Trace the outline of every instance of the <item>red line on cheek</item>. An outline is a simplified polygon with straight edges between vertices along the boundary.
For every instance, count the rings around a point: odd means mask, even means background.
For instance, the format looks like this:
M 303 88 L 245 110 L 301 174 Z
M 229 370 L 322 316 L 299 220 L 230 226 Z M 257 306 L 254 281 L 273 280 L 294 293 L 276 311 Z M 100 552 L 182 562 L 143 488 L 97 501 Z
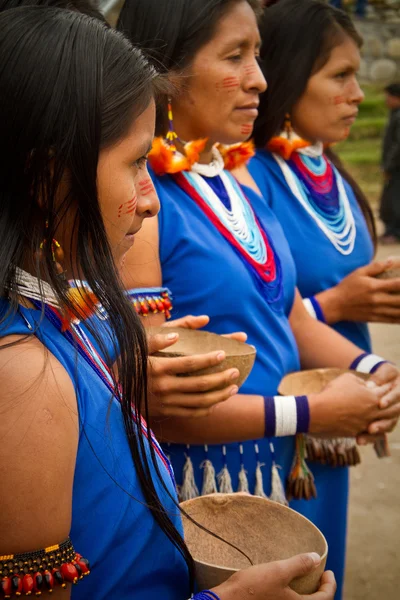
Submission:
M 335 96 L 333 99 L 333 104 L 335 105 L 339 105 L 345 103 L 345 99 L 344 96 Z
M 120 205 L 118 209 L 118 218 L 119 218 L 123 215 L 130 214 L 136 210 L 137 200 L 136 194 L 133 198 L 126 202 Z M 125 206 L 125 210 L 123 210 L 124 208 Z
M 228 77 L 223 79 L 222 82 L 217 84 L 216 86 L 217 90 L 223 88 L 221 89 L 226 89 L 230 91 L 238 87 L 239 87 L 239 79 L 236 77 L 231 76 L 233 77 Z

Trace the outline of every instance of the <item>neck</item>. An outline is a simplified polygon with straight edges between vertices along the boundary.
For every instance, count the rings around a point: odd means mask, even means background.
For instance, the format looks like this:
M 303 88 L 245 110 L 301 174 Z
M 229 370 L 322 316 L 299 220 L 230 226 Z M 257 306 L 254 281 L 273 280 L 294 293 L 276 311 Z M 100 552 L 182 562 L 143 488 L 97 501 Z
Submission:
M 212 148 L 215 142 L 207 141 L 206 145 L 203 151 L 200 155 L 199 158 L 198 162 L 201 164 L 206 164 L 206 165 L 211 163 L 213 158 L 212 153 Z M 184 154 L 184 145 L 178 140 L 177 139 L 175 144 L 178 151 Z

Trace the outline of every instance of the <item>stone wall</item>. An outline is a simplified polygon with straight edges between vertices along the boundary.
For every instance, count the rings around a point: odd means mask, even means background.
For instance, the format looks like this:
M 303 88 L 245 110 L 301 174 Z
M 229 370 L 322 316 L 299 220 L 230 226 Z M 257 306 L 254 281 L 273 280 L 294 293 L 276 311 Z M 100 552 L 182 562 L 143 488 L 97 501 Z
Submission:
M 400 17 L 394 17 L 386 22 L 376 21 L 363 21 L 357 20 L 355 23 L 364 40 L 364 46 L 362 50 L 362 61 L 360 71 L 360 81 L 383 85 L 396 81 L 400 81 Z

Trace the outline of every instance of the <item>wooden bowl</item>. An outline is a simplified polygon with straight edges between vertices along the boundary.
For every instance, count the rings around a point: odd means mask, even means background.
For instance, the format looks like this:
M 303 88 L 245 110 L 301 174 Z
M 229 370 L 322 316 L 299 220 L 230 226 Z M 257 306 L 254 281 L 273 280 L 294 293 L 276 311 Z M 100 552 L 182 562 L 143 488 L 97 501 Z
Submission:
M 256 351 L 254 347 L 245 343 L 209 332 L 182 328 L 159 328 L 149 328 L 150 334 L 163 334 L 175 332 L 179 334 L 179 339 L 174 345 L 167 348 L 156 353 L 157 356 L 164 357 L 175 357 L 188 356 L 208 353 L 213 351 L 222 350 L 226 353 L 226 358 L 218 365 L 197 371 L 195 375 L 210 374 L 220 372 L 230 368 L 237 368 L 239 371 L 239 378 L 234 382 L 240 387 L 248 377 L 254 364 L 256 355 Z
M 393 266 L 389 269 L 378 275 L 376 275 L 376 278 L 385 280 L 390 279 L 396 278 L 400 278 L 400 258 L 394 257 L 394 259 Z
M 328 549 L 326 540 L 320 531 L 307 519 L 292 509 L 264 498 L 243 494 L 212 494 L 183 502 L 181 506 L 192 518 L 211 531 L 237 547 L 249 557 L 253 564 L 257 564 L 286 559 L 305 552 L 317 552 L 321 557 L 321 564 L 312 573 L 292 581 L 291 588 L 300 594 L 311 594 L 318 590 L 320 579 L 325 568 Z M 251 565 L 248 559 L 235 549 L 204 531 L 183 517 L 185 540 L 195 560 L 197 582 L 200 590 L 214 587 L 224 582 L 234 573 Z
M 283 378 L 280 383 L 278 389 L 279 394 L 283 396 L 290 396 L 307 395 L 321 392 L 324 387 L 342 374 L 351 373 L 365 380 L 369 379 L 369 374 L 360 373 L 353 370 L 349 370 L 336 368 L 324 368 L 322 369 L 313 369 L 290 373 Z

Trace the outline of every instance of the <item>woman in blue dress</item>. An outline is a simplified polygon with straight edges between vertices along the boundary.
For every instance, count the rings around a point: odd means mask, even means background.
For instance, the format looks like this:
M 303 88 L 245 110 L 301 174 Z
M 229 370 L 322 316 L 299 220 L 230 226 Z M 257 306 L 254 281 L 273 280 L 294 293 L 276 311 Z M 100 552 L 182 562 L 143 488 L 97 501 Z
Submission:
M 251 178 L 243 190 L 225 167 L 233 167 L 249 150 L 248 145 L 240 143 L 248 138 L 257 114 L 258 96 L 266 87 L 257 63 L 260 43 L 253 2 L 225 0 L 166 2 L 137 1 L 124 3 L 118 27 L 142 48 L 161 70 L 169 73 L 178 91 L 160 103 L 157 128 L 162 137 L 156 139 L 149 157 L 161 209 L 157 220 L 147 221 L 140 235 L 140 243 L 128 254 L 125 264 L 126 284 L 132 287 L 129 270 L 141 285 L 165 285 L 173 291 L 175 316 L 203 312 L 211 317 L 207 329 L 219 333 L 231 330 L 244 330 L 258 351 L 254 369 L 238 394 L 215 407 L 208 416 L 197 419 L 158 419 L 157 430 L 173 463 L 182 498 L 189 498 L 201 493 L 238 490 L 264 495 L 285 502 L 282 484 L 291 473 L 292 492 L 300 487 L 307 498 L 313 495 L 313 482 L 299 447 L 292 469 L 296 432 L 303 430 L 349 437 L 366 430 L 376 418 L 365 415 L 363 424 L 355 417 L 371 391 L 349 375 L 336 381 L 333 386 L 307 399 L 273 397 L 284 374 L 302 367 L 308 368 L 332 366 L 346 368 L 358 362 L 362 349 L 346 340 L 336 332 L 308 315 L 296 290 L 296 273 L 288 245 L 278 221 Z M 310 502 L 309 515 L 331 534 L 330 523 L 335 523 L 337 529 L 328 541 L 332 550 L 329 558 L 339 572 L 343 560 L 340 543 L 343 513 L 336 505 L 331 484 L 316 478 L 319 498 Z M 377 368 L 375 376 L 378 382 L 397 379 L 397 369 L 371 358 Z M 138 270 L 138 247 L 147 248 L 147 257 Z M 395 422 L 381 421 L 381 431 L 393 428 Z M 147 318 L 148 325 L 161 321 Z M 217 147 L 217 142 L 234 146 Z
M 147 350 L 144 332 L 120 284 L 118 270 L 143 221 L 159 210 L 156 196 L 142 194 L 139 181 L 149 180 L 144 161 L 153 136 L 155 111 L 153 98 L 160 85 L 154 69 L 128 41 L 92 18 L 74 12 L 29 6 L 0 13 L 0 87 L 0 132 L 8 151 L 1 164 L 1 232 L 2 238 L 0 320 L 0 431 L 1 511 L 0 562 L 0 596 L 6 598 L 51 592 L 53 598 L 116 598 L 123 600 L 134 598 L 185 600 L 193 588 L 193 561 L 183 540 L 172 468 L 143 418 L 148 406 L 146 384 Z M 194 596 L 199 600 L 233 600 L 249 587 L 255 600 L 284 600 L 290 580 L 314 568 L 320 558 L 309 554 L 275 564 L 249 568 L 220 586 Z M 107 312 L 111 333 L 120 351 L 117 376 L 107 352 L 111 340 L 103 340 L 104 331 L 97 313 L 97 300 Z M 335 586 L 332 576 L 326 573 L 319 592 L 309 597 L 315 600 L 332 600 Z M 67 280 L 87 279 L 92 292 L 69 287 Z
M 367 321 L 400 322 L 400 296 L 394 292 L 400 290 L 400 279 L 380 280 L 374 277 L 390 266 L 390 261 L 372 263 L 376 238 L 372 212 L 362 191 L 344 169 L 332 151 L 323 152 L 328 145 L 346 139 L 357 114 L 363 95 L 356 78 L 360 63 L 360 37 L 346 14 L 315 0 L 283 0 L 265 11 L 261 27 L 263 43 L 261 51 L 263 70 L 268 77 L 269 88 L 261 99 L 259 116 L 255 125 L 254 136 L 259 149 L 255 158 L 250 161 L 249 172 L 277 217 L 288 241 L 296 267 L 298 288 L 310 313 L 315 317 L 327 323 L 366 352 L 372 352 Z M 312 463 L 311 468 L 317 480 L 328 478 L 334 488 L 335 503 L 342 516 L 341 523 L 346 524 L 348 493 L 348 469 Z M 303 500 L 292 505 L 309 516 L 312 510 Z M 337 545 L 344 560 L 345 554 L 345 527 Z M 325 519 L 322 514 L 316 524 Z

